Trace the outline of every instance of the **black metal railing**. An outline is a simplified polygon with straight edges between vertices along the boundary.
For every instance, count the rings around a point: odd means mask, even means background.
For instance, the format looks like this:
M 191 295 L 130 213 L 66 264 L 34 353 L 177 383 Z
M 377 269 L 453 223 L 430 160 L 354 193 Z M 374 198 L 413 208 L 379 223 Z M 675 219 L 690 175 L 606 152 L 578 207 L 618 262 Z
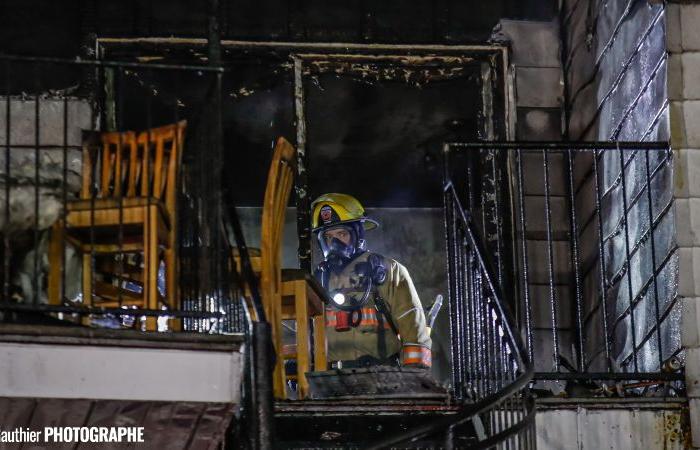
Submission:
M 242 294 L 252 274 L 238 274 L 227 230 L 240 229 L 229 222 L 238 218 L 225 212 L 221 182 L 222 172 L 221 84 L 224 71 L 221 67 L 76 60 L 0 55 L 0 215 L 2 239 L 0 281 L 0 317 L 5 321 L 79 325 L 88 321 L 93 326 L 147 329 L 147 320 L 157 321 L 157 329 L 218 333 L 245 332 L 247 328 Z M 135 240 L 141 233 L 131 222 L 133 191 L 150 182 L 155 186 L 158 174 L 142 175 L 159 162 L 138 163 L 107 153 L 100 145 L 87 146 L 88 137 L 104 131 L 141 131 L 187 122 L 179 174 L 175 181 L 177 214 L 162 221 L 167 226 L 177 225 L 177 273 L 178 301 L 153 307 L 132 300 L 143 292 L 145 279 L 136 273 L 144 268 L 145 255 Z M 96 227 L 107 192 L 118 221 L 110 229 Z M 49 271 L 60 260 L 60 284 L 53 278 L 54 289 L 59 289 L 58 301 L 50 301 Z M 79 229 L 67 217 L 76 208 L 84 208 L 90 225 Z M 157 268 L 157 297 L 167 296 L 163 262 Z M 155 205 L 147 214 L 159 214 L 164 203 L 147 197 L 144 202 Z M 101 169 L 110 157 L 115 168 L 107 181 Z M 90 273 L 90 303 L 84 300 L 86 273 Z M 159 240 L 157 256 L 174 249 Z M 141 149 L 133 157 L 145 159 L 149 150 Z M 245 251 L 241 252 L 244 268 L 251 268 Z M 95 164 L 86 170 L 85 155 L 90 156 Z M 62 237 L 56 240 L 56 224 L 61 224 Z M 103 241 L 110 241 L 113 248 L 104 252 Z M 137 183 L 129 194 L 128 183 Z M 60 245 L 58 260 L 54 251 Z
M 496 259 L 505 274 L 512 274 L 513 284 L 502 283 L 501 287 L 508 295 L 507 301 L 516 312 L 518 324 L 527 346 L 527 353 L 535 368 L 536 387 L 557 393 L 565 389 L 571 395 L 640 395 L 661 389 L 668 393 L 682 389 L 683 356 L 680 345 L 680 304 L 677 286 L 677 251 L 672 210 L 673 202 L 673 156 L 667 143 L 643 142 L 526 142 L 486 143 L 455 143 L 449 148 L 467 159 L 491 153 L 491 160 L 480 157 L 477 163 L 487 167 L 497 161 L 508 161 L 508 175 L 497 196 L 510 208 L 510 219 L 498 223 L 500 247 L 511 249 L 512 260 Z M 483 214 L 481 197 L 497 195 L 472 185 L 465 195 L 474 197 L 470 211 L 476 216 Z
M 448 277 L 452 372 L 452 382 L 455 398 L 478 405 L 478 411 L 470 414 L 476 430 L 482 428 L 476 448 L 498 447 L 523 449 L 535 448 L 534 425 L 534 404 L 527 388 L 533 376 L 533 370 L 508 305 L 499 286 L 495 270 L 487 255 L 483 239 L 474 225 L 469 211 L 463 207 L 449 171 L 449 145 L 445 153 L 446 178 L 445 187 L 445 226 L 447 239 Z
M 451 144 L 445 146 L 444 210 L 447 247 L 447 258 L 453 394 L 462 407 L 456 415 L 435 421 L 377 444 L 374 448 L 387 448 L 432 435 L 444 433 L 446 447 L 477 449 L 494 448 L 536 449 L 535 428 L 535 406 L 528 387 L 534 372 L 512 314 L 499 285 L 497 273 L 489 256 L 484 241 L 474 223 L 473 216 L 463 205 L 453 175 L 461 172 L 450 164 Z

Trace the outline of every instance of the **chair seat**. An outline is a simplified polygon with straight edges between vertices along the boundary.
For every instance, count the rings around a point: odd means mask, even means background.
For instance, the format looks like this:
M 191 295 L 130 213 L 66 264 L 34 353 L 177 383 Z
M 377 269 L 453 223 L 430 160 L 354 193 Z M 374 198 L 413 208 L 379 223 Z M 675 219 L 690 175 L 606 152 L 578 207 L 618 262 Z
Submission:
M 94 285 L 94 289 L 93 306 L 99 307 L 114 308 L 125 306 L 130 306 L 147 307 L 144 304 L 144 296 L 143 292 L 136 292 L 109 284 L 102 282 L 96 281 Z M 166 304 L 167 300 L 157 290 L 156 294 L 160 303 Z
M 66 206 L 66 237 L 74 245 L 80 248 L 82 252 L 112 253 L 131 252 L 137 252 L 143 250 L 143 226 L 149 214 L 156 216 L 157 234 L 160 246 L 169 246 L 167 237 L 170 229 L 170 217 L 163 203 L 158 199 L 151 197 L 134 197 L 132 198 L 122 198 L 121 205 L 119 199 L 87 199 L 68 202 Z
M 261 271 L 261 250 L 258 248 L 252 248 L 248 247 L 248 254 L 253 272 L 257 275 L 259 275 Z M 234 247 L 233 251 L 233 255 L 236 266 L 237 273 L 241 273 L 242 268 L 240 262 L 240 254 L 238 248 Z
M 89 212 L 93 209 L 97 212 L 101 212 L 105 210 L 116 210 L 117 214 L 120 208 L 124 210 L 121 218 L 125 222 L 131 218 L 124 217 L 133 215 L 133 210 L 138 207 L 155 206 L 169 230 L 171 226 L 171 219 L 164 203 L 159 199 L 152 197 L 122 197 L 121 200 L 117 198 L 108 198 L 86 199 L 76 200 L 67 202 L 66 206 L 69 216 L 71 212 Z M 90 226 L 90 223 L 85 224 L 81 222 L 74 224 L 69 224 L 73 226 Z
M 304 282 L 306 285 L 306 294 L 309 307 L 309 316 L 324 315 L 324 303 L 328 303 L 329 299 L 327 293 L 316 279 L 301 269 L 282 269 L 281 273 L 282 283 L 282 318 L 286 320 L 294 318 L 295 302 L 295 282 Z

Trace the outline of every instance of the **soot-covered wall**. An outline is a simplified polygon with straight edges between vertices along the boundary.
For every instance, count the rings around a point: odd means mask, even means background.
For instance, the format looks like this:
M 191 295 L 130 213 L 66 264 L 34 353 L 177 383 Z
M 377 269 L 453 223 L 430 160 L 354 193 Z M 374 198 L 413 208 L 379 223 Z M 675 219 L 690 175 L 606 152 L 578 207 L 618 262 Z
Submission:
M 485 42 L 501 17 L 537 20 L 549 20 L 556 15 L 556 0 L 495 0 L 486 2 L 479 0 L 424 0 L 407 2 L 402 0 L 367 1 L 363 0 L 221 0 L 220 23 L 224 39 L 290 41 L 420 43 Z M 49 54 L 53 56 L 72 56 L 88 50 L 86 35 L 133 37 L 165 36 L 188 37 L 207 37 L 208 1 L 170 0 L 144 0 L 136 1 L 110 0 L 53 0 L 5 0 L 0 3 L 0 45 L 9 53 Z
M 617 150 L 598 154 L 599 168 L 598 182 L 602 193 L 601 211 L 603 227 L 606 296 L 608 304 L 608 326 L 616 341 L 611 355 L 613 365 L 620 370 L 654 371 L 659 369 L 659 352 L 664 360 L 680 352 L 680 304 L 677 293 L 677 259 L 673 205 L 673 160 L 667 152 L 653 152 L 648 156 L 651 169 L 651 201 L 643 193 L 646 188 L 646 151 L 626 152 L 623 163 Z M 563 2 L 562 21 L 564 50 L 562 54 L 566 88 L 566 130 L 571 140 L 665 141 L 669 139 L 668 102 L 666 87 L 665 7 L 662 3 L 643 0 L 568 0 Z M 582 241 L 584 261 L 592 270 L 587 271 L 584 286 L 587 324 L 600 324 L 602 311 L 597 266 L 600 256 L 593 239 Z M 577 173 L 587 174 L 576 178 L 577 204 L 594 204 L 595 188 L 590 158 L 576 158 Z M 590 336 L 601 338 L 588 340 L 586 349 L 591 370 L 604 370 L 607 364 L 602 351 L 603 337 L 591 331 Z M 590 235 L 596 221 L 590 220 L 593 210 L 579 208 L 576 220 L 592 229 L 581 229 L 581 236 Z M 661 323 L 655 330 L 655 296 L 650 286 L 657 286 Z M 625 233 L 629 233 L 630 263 L 626 259 Z M 631 356 L 634 345 L 640 352 L 636 364 Z

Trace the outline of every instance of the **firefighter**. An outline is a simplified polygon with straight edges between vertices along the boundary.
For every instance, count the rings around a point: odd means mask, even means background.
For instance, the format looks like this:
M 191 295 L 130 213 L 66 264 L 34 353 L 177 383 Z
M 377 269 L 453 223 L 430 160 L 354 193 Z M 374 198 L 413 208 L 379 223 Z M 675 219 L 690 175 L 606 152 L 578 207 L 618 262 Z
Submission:
M 329 359 L 333 368 L 348 368 L 381 365 L 395 365 L 427 368 L 431 366 L 431 340 L 425 314 L 416 290 L 407 269 L 397 261 L 368 251 L 364 232 L 378 227 L 378 223 L 364 215 L 364 208 L 354 197 L 344 194 L 330 193 L 319 196 L 312 204 L 312 225 L 324 259 L 317 267 L 315 275 L 329 294 L 330 302 L 326 309 L 326 325 Z

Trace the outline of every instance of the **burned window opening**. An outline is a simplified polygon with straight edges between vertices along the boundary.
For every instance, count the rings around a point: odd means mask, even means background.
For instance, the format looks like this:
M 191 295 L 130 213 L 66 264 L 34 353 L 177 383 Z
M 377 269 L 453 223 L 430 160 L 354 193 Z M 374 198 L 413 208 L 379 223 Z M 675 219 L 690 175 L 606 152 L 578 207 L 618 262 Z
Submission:
M 303 193 L 306 199 L 297 196 L 297 215 L 300 266 L 309 270 L 319 255 L 313 256 L 308 207 L 302 203 L 325 191 L 350 192 L 359 197 L 372 199 L 371 206 L 392 205 L 392 195 L 399 199 L 397 206 L 405 207 L 439 206 L 441 173 L 437 164 L 440 159 L 441 145 L 444 141 L 506 136 L 505 76 L 493 74 L 504 66 L 500 64 L 502 52 L 495 50 L 490 57 L 441 55 L 415 56 L 376 54 L 302 54 L 295 57 L 295 102 L 297 118 L 297 140 L 300 158 L 297 194 Z M 415 269 L 424 306 L 429 306 L 436 293 L 445 291 L 444 272 L 442 251 L 431 250 L 422 254 L 437 256 L 428 260 L 411 257 L 411 251 L 402 250 L 398 241 L 403 240 L 405 247 L 424 248 L 414 240 L 442 235 L 438 228 L 422 228 L 409 231 L 407 226 L 393 223 L 390 217 L 399 213 L 387 211 L 384 217 L 391 229 L 401 232 L 401 239 L 390 241 L 397 245 L 386 247 L 387 239 L 374 237 L 375 245 L 384 253 L 403 255 L 410 271 Z M 383 117 L 415 111 L 420 115 L 421 105 L 435 105 L 435 110 L 404 132 L 411 137 L 420 128 L 425 135 L 417 139 L 397 140 Z M 483 189 L 493 190 L 498 182 L 502 208 L 508 208 L 507 178 L 501 173 L 506 168 L 498 165 L 480 179 L 485 179 Z M 438 376 L 444 379 L 448 363 L 447 322 L 443 314 L 437 331 L 439 362 Z M 382 171 L 378 180 L 362 172 L 363 165 L 371 158 Z M 483 163 L 489 156 L 483 153 L 473 161 L 481 172 L 494 166 Z M 344 167 L 352 167 L 353 179 L 339 179 L 333 176 Z M 410 199 L 417 188 L 424 190 L 419 204 Z M 349 132 L 348 123 L 363 127 L 362 134 Z M 395 97 L 398 107 L 379 99 Z M 487 208 L 478 207 L 484 214 L 484 223 L 495 218 L 486 217 Z M 503 268 L 507 265 L 500 253 L 497 257 Z M 440 214 L 436 214 L 436 223 L 443 221 Z M 403 176 L 393 167 L 405 169 Z M 508 222 L 499 215 L 500 225 Z M 498 226 L 499 233 L 510 228 Z M 489 176 L 499 177 L 488 184 Z M 443 120 L 434 120 L 442 113 Z M 505 284 L 505 275 L 498 280 Z M 371 246 L 373 237 L 367 236 Z M 433 273 L 426 278 L 424 272 Z

